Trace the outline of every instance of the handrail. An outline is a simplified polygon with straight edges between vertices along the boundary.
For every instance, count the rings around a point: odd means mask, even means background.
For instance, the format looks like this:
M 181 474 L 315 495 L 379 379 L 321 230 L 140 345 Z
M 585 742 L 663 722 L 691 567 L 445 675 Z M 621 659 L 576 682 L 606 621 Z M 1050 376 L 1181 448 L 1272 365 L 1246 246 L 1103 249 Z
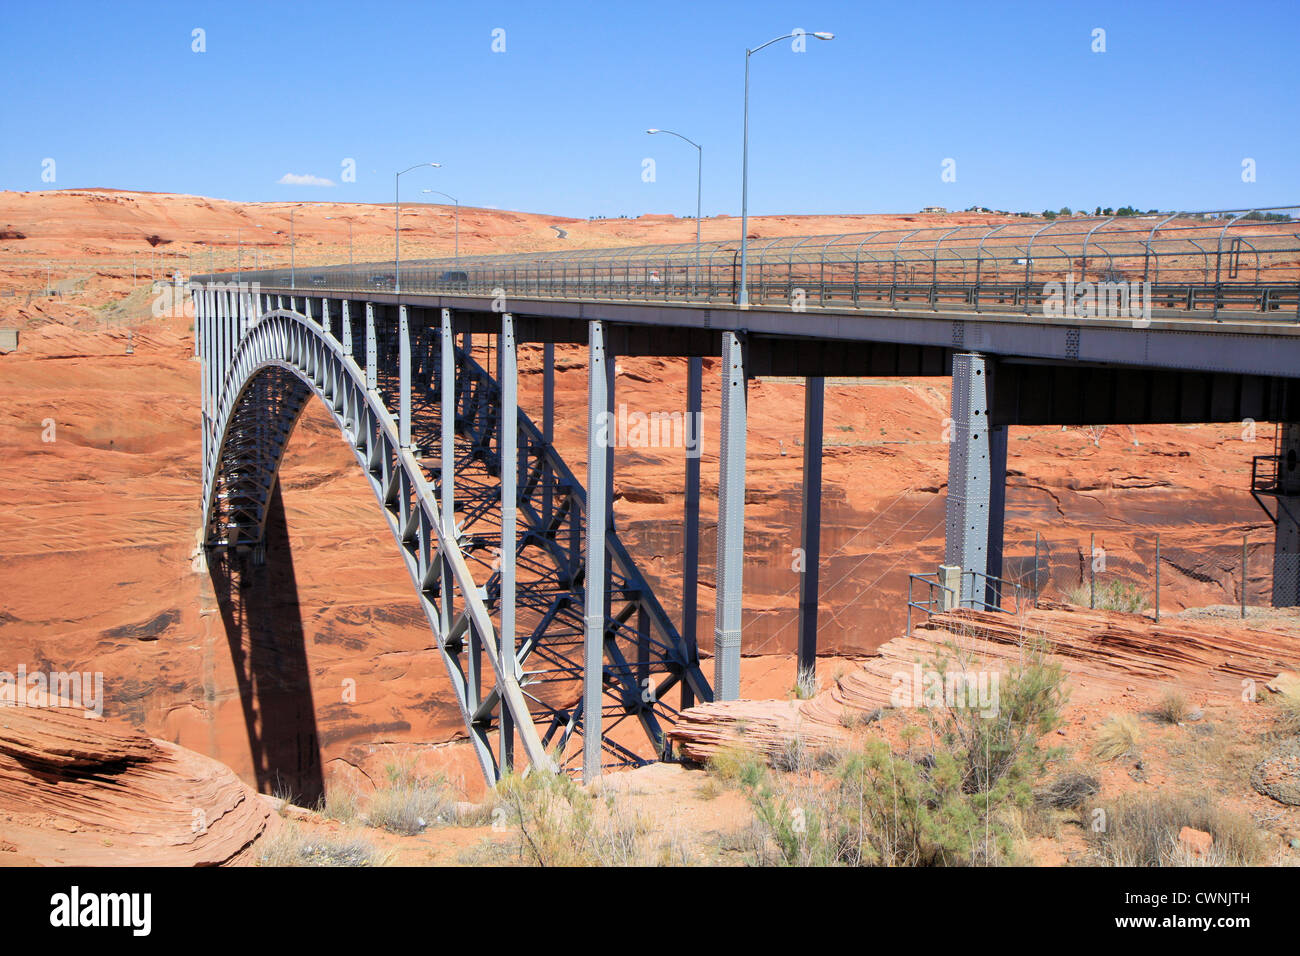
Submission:
M 1086 270 L 1087 266 L 1087 248 L 1092 236 L 1098 229 L 1107 224 L 1114 221 L 1116 217 L 1112 217 L 1092 227 L 1085 236 L 1083 241 L 1082 252 L 1080 259 L 1080 280 L 1086 280 L 1087 276 Z
M 907 636 L 912 635 L 912 609 L 924 611 L 928 618 L 934 614 L 936 605 L 942 610 L 942 605 L 935 596 L 936 590 L 951 596 L 949 606 L 953 609 L 969 608 L 988 612 L 1007 613 L 1000 604 L 1004 588 L 1010 587 L 1015 593 L 1015 614 L 1019 614 L 1022 606 L 1022 592 L 1027 589 L 1020 583 L 972 569 L 961 570 L 960 579 L 962 583 L 957 590 L 939 582 L 937 572 L 909 573 L 907 599 Z M 917 601 L 913 599 L 913 586 L 916 581 L 928 587 L 927 601 Z M 991 584 L 996 588 L 999 603 L 991 603 L 985 598 Z M 972 585 L 968 591 L 964 583 L 968 576 Z M 983 587 L 976 586 L 983 580 Z
M 1233 225 L 1249 213 L 1242 212 L 1225 224 L 1219 235 L 1216 253 L 1215 286 L 1215 302 L 1213 315 L 1216 319 L 1219 311 L 1219 292 L 1222 263 L 1222 253 L 1223 239 L 1229 227 Z
M 1232 212 L 1214 220 L 1209 213 L 1163 213 L 1158 216 L 1067 217 L 1050 221 L 1022 218 L 970 227 L 952 224 L 818 236 L 769 237 L 749 244 L 753 271 L 752 305 L 788 308 L 790 288 L 808 286 L 806 300 L 812 307 L 869 308 L 888 300 L 890 308 L 940 310 L 965 307 L 1033 311 L 1044 283 L 1065 278 L 1104 253 L 1113 272 L 1162 282 L 1161 298 L 1181 312 L 1244 310 L 1287 313 L 1300 291 L 1300 239 L 1295 226 L 1300 206 Z M 714 301 L 736 282 L 735 240 L 666 244 L 408 260 L 403 268 L 403 294 L 477 295 L 499 287 L 510 296 L 547 299 L 656 300 L 687 304 Z M 392 292 L 393 262 L 299 267 L 298 289 Z M 1249 278 L 1225 278 L 1221 260 L 1229 245 L 1254 251 L 1257 266 Z M 290 286 L 285 269 L 243 271 L 241 279 L 274 289 Z M 992 295 L 1002 303 L 985 305 L 986 284 L 1006 282 L 1022 267 L 1020 292 L 1010 286 Z M 1216 243 L 1216 269 L 1210 274 L 1209 242 Z M 233 278 L 218 273 L 198 279 Z

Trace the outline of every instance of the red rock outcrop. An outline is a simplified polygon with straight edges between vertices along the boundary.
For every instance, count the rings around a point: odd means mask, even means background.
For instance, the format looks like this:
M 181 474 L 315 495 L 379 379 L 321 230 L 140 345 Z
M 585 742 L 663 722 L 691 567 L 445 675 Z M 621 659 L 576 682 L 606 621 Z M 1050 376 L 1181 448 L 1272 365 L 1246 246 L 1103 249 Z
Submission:
M 246 863 L 252 843 L 280 822 L 269 803 L 240 781 L 229 768 L 184 748 L 149 737 L 117 723 L 86 716 L 82 710 L 0 706 L 0 865 L 76 865 L 109 866 L 148 865 L 204 866 Z
M 1194 702 L 1242 703 L 1277 674 L 1300 661 L 1300 617 L 1276 627 L 1252 627 L 1167 617 L 1158 623 L 1145 616 L 1048 604 L 1013 615 L 965 610 L 936 615 L 908 635 L 886 642 L 857 667 L 836 676 L 828 689 L 805 701 L 737 701 L 698 705 L 684 712 L 679 723 L 667 732 L 682 756 L 702 762 L 728 746 L 744 745 L 765 753 L 778 752 L 798 736 L 814 748 L 848 738 L 847 728 L 879 709 L 894 706 L 894 690 L 911 682 L 916 668 L 929 669 L 942 657 L 964 668 L 1003 673 L 1023 659 L 1027 644 L 1040 643 L 1063 668 L 1075 705 L 1125 697 L 1154 704 L 1162 694 L 1174 688 Z

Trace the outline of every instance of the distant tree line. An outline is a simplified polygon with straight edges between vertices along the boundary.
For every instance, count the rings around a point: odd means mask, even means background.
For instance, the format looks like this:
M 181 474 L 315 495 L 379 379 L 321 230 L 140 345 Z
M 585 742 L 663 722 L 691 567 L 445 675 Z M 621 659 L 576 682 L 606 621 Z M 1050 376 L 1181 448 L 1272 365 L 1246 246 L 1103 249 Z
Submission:
M 979 205 L 971 205 L 964 212 L 989 213 L 1001 215 L 1012 215 L 1024 218 L 1039 218 L 1050 220 L 1072 216 L 1076 212 L 1066 205 L 1055 211 L 1046 209 L 1038 213 L 1030 212 L 1011 212 L 1004 210 L 995 210 Z M 1156 209 L 1148 209 L 1144 211 L 1134 206 L 1124 206 L 1117 208 L 1096 206 L 1091 214 L 1095 217 L 1126 217 L 1159 215 L 1163 211 Z M 1293 217 L 1288 214 L 1272 212 L 1250 212 L 1241 218 L 1248 221 L 1293 222 Z M 1220 215 L 1207 216 L 1200 215 L 1193 218 L 1208 219 L 1224 218 Z M 1082 214 L 1087 215 L 1086 209 Z

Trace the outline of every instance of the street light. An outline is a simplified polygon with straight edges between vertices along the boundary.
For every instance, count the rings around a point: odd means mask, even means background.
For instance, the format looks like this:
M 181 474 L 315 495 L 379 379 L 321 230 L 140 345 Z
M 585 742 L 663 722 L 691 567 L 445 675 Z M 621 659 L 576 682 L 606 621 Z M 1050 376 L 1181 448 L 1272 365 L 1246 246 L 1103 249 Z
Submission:
M 242 281 L 242 226 L 237 228 L 236 236 L 237 240 L 237 281 Z M 253 224 L 253 228 L 262 228 L 261 224 Z
M 423 167 L 440 168 L 442 164 L 433 162 L 415 164 L 405 169 L 395 173 L 395 291 L 400 294 L 400 196 L 399 187 L 401 175 L 414 169 Z
M 426 194 L 436 194 L 452 200 L 455 205 L 455 250 L 454 255 L 457 260 L 459 257 L 458 235 L 459 231 L 459 203 L 457 199 L 444 192 L 430 189 L 423 189 L 422 192 Z
M 698 283 L 699 259 L 701 236 L 701 205 L 702 183 L 702 146 L 679 133 L 669 130 L 652 128 L 646 130 L 647 134 L 665 133 L 674 136 L 685 141 L 697 149 L 697 205 L 696 226 L 696 280 Z
M 741 254 L 741 272 L 737 304 L 742 307 L 748 307 L 747 278 L 747 216 L 749 121 L 748 117 L 749 93 L 750 57 L 755 53 L 777 42 L 797 36 L 808 35 L 803 33 L 791 33 L 771 40 L 753 49 L 746 49 L 745 68 L 744 115 L 742 182 L 742 231 Z M 813 32 L 812 36 L 818 39 L 828 41 L 834 39 L 834 34 L 827 32 Z

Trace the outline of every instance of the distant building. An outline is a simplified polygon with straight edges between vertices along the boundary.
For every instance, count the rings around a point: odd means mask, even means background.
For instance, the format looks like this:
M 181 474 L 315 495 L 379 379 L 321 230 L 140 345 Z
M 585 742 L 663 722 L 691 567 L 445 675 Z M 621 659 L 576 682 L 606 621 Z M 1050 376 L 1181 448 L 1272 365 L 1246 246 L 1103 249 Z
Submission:
M 923 213 L 938 213 L 942 214 L 947 212 L 946 208 L 941 206 L 926 206 L 920 211 Z

